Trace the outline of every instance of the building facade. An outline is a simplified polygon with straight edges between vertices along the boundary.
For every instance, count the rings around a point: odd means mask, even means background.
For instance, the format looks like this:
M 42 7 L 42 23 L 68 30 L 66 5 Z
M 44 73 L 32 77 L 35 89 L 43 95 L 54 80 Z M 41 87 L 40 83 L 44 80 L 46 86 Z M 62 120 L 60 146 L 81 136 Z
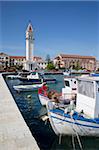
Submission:
M 26 57 L 24 56 L 10 56 L 4 53 L 0 53 L 0 67 L 2 68 L 9 67 L 13 66 L 11 67 L 16 66 L 23 66 L 23 69 L 26 69 L 24 68 L 24 64 L 26 61 Z M 46 69 L 48 62 L 44 60 L 40 57 L 38 56 L 34 56 L 33 58 L 32 56 L 33 63 L 34 61 L 38 69 Z
M 99 71 L 99 60 L 96 60 L 96 70 Z
M 9 66 L 10 61 L 10 57 L 6 54 L 2 52 L 1 54 L 0 52 L 0 68 L 4 68 Z
M 59 54 L 56 58 L 55 57 L 53 61 L 55 66 L 57 67 L 55 68 L 60 68 L 58 67 L 62 68 L 66 68 L 67 69 L 76 67 L 78 64 L 80 68 L 85 69 L 92 71 L 95 70 L 96 64 L 96 58 L 93 56 L 87 56 L 73 55 L 60 54 L 60 56 Z
M 24 56 L 9 56 L 10 58 L 10 66 L 14 66 L 19 65 L 20 67 L 20 65 L 24 66 L 24 62 L 26 61 L 26 57 Z
M 9 56 L 10 60 L 11 67 L 12 66 L 20 65 L 18 66 L 22 65 L 24 70 L 25 68 L 24 67 L 24 63 L 26 63 L 26 57 L 24 56 Z M 39 69 L 40 68 L 39 64 L 41 63 L 39 62 L 43 62 L 43 59 L 41 57 L 36 56 L 32 57 L 33 62 L 37 63 L 35 64 L 38 65 Z
M 48 62 L 43 60 L 39 61 L 38 60 L 37 64 L 40 69 L 46 69 L 48 64 Z

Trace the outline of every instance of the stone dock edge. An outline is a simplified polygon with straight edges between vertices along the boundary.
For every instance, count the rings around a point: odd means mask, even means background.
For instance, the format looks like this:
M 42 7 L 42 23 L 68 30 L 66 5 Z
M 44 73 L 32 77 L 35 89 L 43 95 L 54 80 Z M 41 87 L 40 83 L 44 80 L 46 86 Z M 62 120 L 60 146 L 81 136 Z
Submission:
M 0 74 L 0 150 L 40 150 L 40 148 L 38 146 L 36 141 L 32 135 L 29 129 L 29 128 L 26 123 L 19 110 L 11 93 L 4 79 L 2 74 Z

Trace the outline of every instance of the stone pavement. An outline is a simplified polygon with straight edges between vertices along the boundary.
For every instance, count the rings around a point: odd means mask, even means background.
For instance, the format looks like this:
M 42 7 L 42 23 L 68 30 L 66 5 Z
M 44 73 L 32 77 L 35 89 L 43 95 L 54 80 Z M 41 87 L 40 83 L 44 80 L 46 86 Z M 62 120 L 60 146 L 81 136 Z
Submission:
M 2 74 L 0 74 L 0 150 L 39 150 L 39 148 L 29 129 L 24 120 L 15 102 L 13 97 L 10 92 L 2 76 Z

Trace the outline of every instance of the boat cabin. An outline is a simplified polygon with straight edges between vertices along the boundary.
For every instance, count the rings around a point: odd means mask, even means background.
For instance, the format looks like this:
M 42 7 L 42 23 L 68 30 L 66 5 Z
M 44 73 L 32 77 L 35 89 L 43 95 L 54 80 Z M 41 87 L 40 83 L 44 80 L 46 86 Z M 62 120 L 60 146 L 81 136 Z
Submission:
M 64 86 L 66 87 L 62 88 L 62 96 L 66 99 L 71 99 L 71 93 L 73 93 L 73 94 L 77 92 L 77 79 L 73 77 L 68 77 L 64 78 Z
M 39 74 L 36 72 L 31 72 L 31 74 L 26 77 L 29 79 L 39 79 Z
M 64 84 L 65 88 L 71 88 L 72 90 L 76 90 L 77 88 L 77 79 L 72 77 L 66 77 L 68 78 L 64 78 Z
M 79 112 L 83 111 L 85 114 L 92 118 L 99 118 L 99 77 L 91 77 L 85 76 L 87 77 L 79 77 L 77 80 L 77 97 L 76 106 L 76 110 Z

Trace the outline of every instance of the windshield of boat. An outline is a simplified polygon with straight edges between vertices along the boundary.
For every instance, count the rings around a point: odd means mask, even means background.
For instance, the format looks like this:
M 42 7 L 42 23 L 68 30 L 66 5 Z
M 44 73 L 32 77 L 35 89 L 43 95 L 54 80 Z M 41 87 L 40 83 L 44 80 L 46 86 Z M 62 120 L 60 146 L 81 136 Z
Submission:
M 69 81 L 66 81 L 65 79 L 65 86 L 71 87 L 70 86 L 70 85 Z
M 80 81 L 79 79 L 78 84 L 78 93 L 82 94 L 89 97 L 94 98 L 95 97 L 94 90 L 94 83 L 90 81 Z

